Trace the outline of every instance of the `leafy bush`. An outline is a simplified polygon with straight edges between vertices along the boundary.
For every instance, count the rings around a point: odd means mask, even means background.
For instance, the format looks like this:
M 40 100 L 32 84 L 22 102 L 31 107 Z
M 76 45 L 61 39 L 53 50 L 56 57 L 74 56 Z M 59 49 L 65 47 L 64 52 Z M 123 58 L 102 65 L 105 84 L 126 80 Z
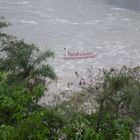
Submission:
M 0 128 L 0 140 L 15 140 L 15 131 L 13 127 L 9 125 L 1 125 Z
M 43 122 L 42 117 L 39 113 L 34 113 L 30 115 L 26 118 L 27 119 L 22 120 L 20 124 L 18 126 L 16 132 L 17 130 L 16 135 L 16 140 L 44 140 L 48 139 L 49 134 L 50 136 L 50 131 L 46 124 Z
M 98 119 L 96 115 L 97 114 L 86 115 L 88 114 L 76 114 L 71 118 L 69 119 L 63 130 L 63 132 L 68 140 L 74 140 L 78 139 L 79 140 L 110 140 L 122 140 L 131 139 L 129 138 L 133 136 L 133 131 L 134 121 L 131 119 L 124 119 L 112 118 L 112 116 L 108 114 L 105 114 L 100 123 L 100 127 L 98 124 Z
M 104 79 L 102 85 L 102 87 L 98 89 L 97 101 L 100 106 L 99 108 L 99 112 L 110 112 L 110 114 L 122 116 L 122 118 L 127 117 L 131 117 L 135 119 L 137 122 L 140 117 L 140 111 L 138 111 L 138 109 L 140 106 L 140 104 L 138 103 L 140 99 L 140 68 L 138 67 L 132 68 L 128 68 L 124 66 L 124 67 L 121 68 L 121 70 L 117 70 L 106 72 L 108 71 L 105 72 Z
M 5 57 L 1 58 L 0 63 L 0 70 L 3 71 L 7 71 L 9 74 L 11 81 L 13 81 L 25 79 L 31 77 L 29 78 L 45 77 L 43 76 L 48 77 L 52 79 L 56 79 L 56 76 L 54 72 L 52 67 L 49 65 L 44 63 L 44 60 L 46 63 L 46 59 L 54 56 L 54 53 L 48 50 L 49 51 L 43 52 L 41 53 L 40 51 L 35 45 L 26 43 L 23 41 L 12 40 L 12 41 L 5 42 L 5 46 L 0 50 L 7 55 Z

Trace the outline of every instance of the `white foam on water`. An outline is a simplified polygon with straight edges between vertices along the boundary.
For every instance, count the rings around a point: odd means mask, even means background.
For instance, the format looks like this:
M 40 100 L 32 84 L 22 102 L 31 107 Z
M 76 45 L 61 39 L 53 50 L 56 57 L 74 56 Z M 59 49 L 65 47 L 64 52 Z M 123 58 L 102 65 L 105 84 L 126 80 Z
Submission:
M 30 3 L 27 1 L 21 1 L 23 2 L 17 1 L 9 1 L 9 3 L 17 5 L 28 5 Z
M 127 21 L 131 21 L 131 19 L 129 18 L 125 18 L 122 20 Z
M 30 12 L 32 14 L 38 15 L 44 18 L 49 17 L 51 17 L 47 14 L 39 11 L 32 10 L 28 10 L 28 12 Z
M 28 3 L 30 2 L 24 1 L 22 2 L 21 3 L 21 4 L 26 5 L 30 4 Z
M 70 22 L 64 19 L 56 18 L 56 21 L 62 23 L 70 23 Z
M 111 8 L 111 10 L 122 11 L 127 11 L 127 10 L 123 8 L 113 7 L 115 8 Z
M 78 24 L 89 25 L 97 24 L 103 20 L 88 20 L 90 21 L 81 22 Z
M 76 22 L 71 23 L 74 25 L 78 25 L 80 23 Z
M 56 11 L 52 8 L 47 8 L 47 11 L 52 12 Z
M 21 23 L 26 24 L 32 24 L 36 25 L 38 23 L 34 21 L 24 20 L 20 20 Z
M 72 24 L 70 25 L 74 24 L 72 25 L 77 25 L 81 23 L 75 22 L 73 22 L 69 20 L 58 18 L 57 17 L 54 21 L 59 23 L 68 24 Z

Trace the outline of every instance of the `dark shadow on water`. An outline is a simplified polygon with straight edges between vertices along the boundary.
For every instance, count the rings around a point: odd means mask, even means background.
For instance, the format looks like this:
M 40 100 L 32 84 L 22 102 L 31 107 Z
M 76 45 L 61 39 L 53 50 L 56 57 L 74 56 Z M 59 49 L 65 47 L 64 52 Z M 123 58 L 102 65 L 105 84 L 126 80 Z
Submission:
M 136 12 L 140 12 L 140 0 L 102 0 L 107 3 L 118 7 L 118 8 L 122 8 L 130 10 Z

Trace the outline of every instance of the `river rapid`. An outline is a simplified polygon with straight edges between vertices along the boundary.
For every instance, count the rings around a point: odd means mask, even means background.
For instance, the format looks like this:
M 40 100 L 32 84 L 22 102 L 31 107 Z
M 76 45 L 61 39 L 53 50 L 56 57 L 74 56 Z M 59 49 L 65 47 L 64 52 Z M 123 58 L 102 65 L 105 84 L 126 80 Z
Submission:
M 77 71 L 80 75 L 84 76 L 88 68 L 92 68 L 95 73 L 95 75 L 99 68 L 119 67 L 125 64 L 129 66 L 140 64 L 140 1 L 138 0 L 0 0 L 0 16 L 4 16 L 13 26 L 8 27 L 7 31 L 12 34 L 16 35 L 19 39 L 24 39 L 29 42 L 33 42 L 39 46 L 43 51 L 47 48 L 51 48 L 55 53 L 55 59 L 50 61 L 54 68 L 58 76 L 58 86 L 61 88 L 66 86 L 65 84 L 74 78 L 74 73 Z M 96 52 L 96 58 L 92 59 L 74 60 L 64 60 L 63 57 L 64 52 L 63 50 L 66 46 L 70 51 L 75 51 Z

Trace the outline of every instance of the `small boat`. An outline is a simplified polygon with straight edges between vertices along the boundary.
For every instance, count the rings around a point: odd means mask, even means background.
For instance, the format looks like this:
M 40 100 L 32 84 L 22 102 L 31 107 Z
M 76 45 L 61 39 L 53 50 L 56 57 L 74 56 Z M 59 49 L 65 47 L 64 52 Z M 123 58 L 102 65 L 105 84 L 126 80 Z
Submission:
M 74 54 L 70 54 L 66 56 L 62 57 L 65 59 L 82 59 L 91 58 L 95 58 L 96 55 L 93 53 L 78 53 Z

